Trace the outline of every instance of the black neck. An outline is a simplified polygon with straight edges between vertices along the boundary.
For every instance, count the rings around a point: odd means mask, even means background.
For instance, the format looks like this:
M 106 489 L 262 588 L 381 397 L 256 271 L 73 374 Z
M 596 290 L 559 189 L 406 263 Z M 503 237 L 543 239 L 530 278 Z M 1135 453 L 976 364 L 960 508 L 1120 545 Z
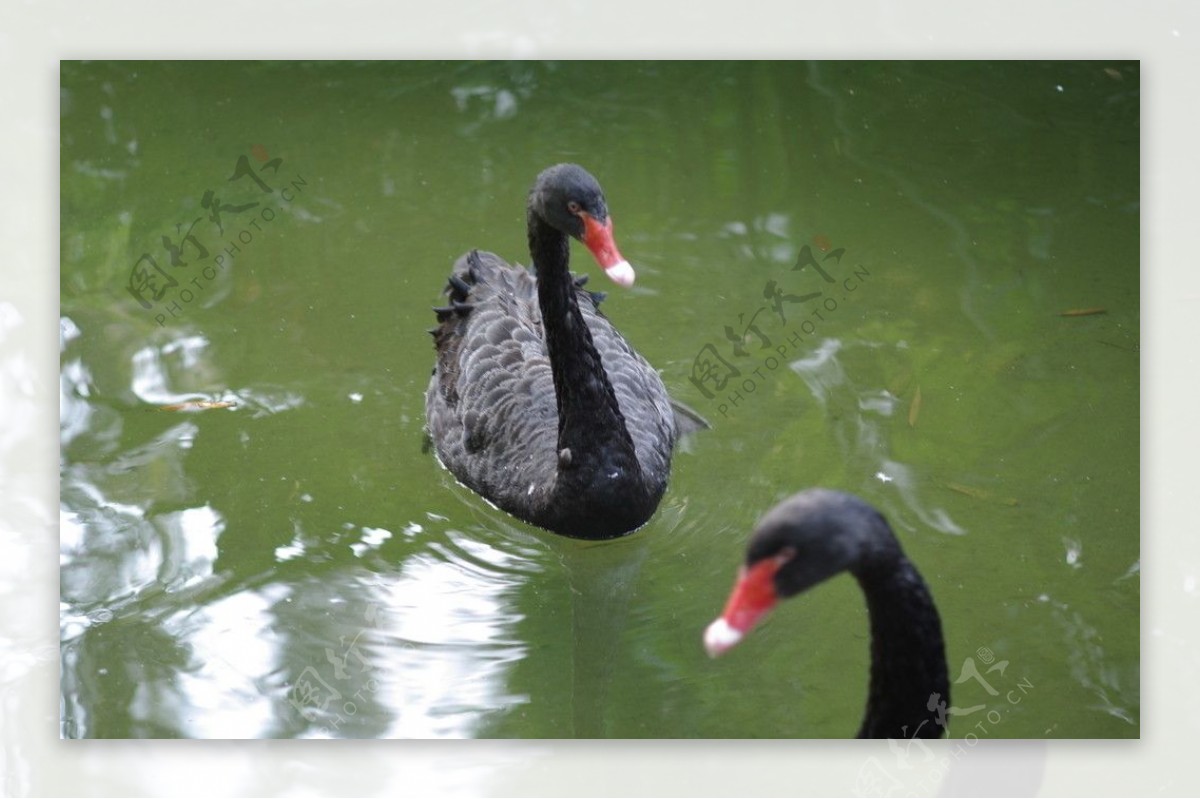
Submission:
M 940 620 L 928 588 L 916 570 L 903 554 L 896 553 L 888 562 L 860 570 L 855 574 L 867 599 L 871 630 L 871 666 L 869 695 L 866 711 L 858 737 L 903 739 L 940 737 L 945 731 L 939 724 L 938 704 L 942 706 L 941 721 L 946 722 L 950 699 L 943 639 Z
M 635 449 L 610 382 L 578 305 L 575 285 L 569 273 L 569 240 L 565 234 L 548 225 L 537 214 L 529 213 L 529 245 L 536 271 L 539 302 L 555 387 L 558 416 L 558 450 L 570 449 L 572 472 L 592 470 L 618 470 L 629 476 L 640 475 Z

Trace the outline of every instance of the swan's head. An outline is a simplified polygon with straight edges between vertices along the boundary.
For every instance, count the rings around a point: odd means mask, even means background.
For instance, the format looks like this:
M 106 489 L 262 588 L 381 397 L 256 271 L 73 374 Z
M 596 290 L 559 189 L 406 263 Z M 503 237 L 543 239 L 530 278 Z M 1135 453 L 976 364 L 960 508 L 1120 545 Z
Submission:
M 899 549 L 884 518 L 868 504 L 849 494 L 813 488 L 795 495 L 777 505 L 760 520 L 748 545 L 746 558 L 722 615 L 705 630 L 704 642 L 708 653 L 714 657 L 734 646 L 782 599 L 796 595 L 844 571 L 855 572 L 878 557 L 898 553 Z
M 573 164 L 559 164 L 542 171 L 530 192 L 529 209 L 548 224 L 582 242 L 611 279 L 623 287 L 630 287 L 636 278 L 632 266 L 621 256 L 613 238 L 613 224 L 608 212 L 602 190 L 594 177 L 580 166 Z

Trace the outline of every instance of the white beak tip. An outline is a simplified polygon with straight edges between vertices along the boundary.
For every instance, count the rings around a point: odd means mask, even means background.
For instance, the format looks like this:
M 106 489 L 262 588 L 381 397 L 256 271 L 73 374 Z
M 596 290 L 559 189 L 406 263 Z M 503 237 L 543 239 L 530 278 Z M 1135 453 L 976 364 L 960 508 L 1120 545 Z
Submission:
M 621 260 L 610 266 L 605 268 L 606 273 L 610 279 L 619 285 L 625 288 L 631 287 L 635 280 L 635 272 L 632 266 L 625 260 Z
M 717 657 L 738 643 L 743 638 L 743 633 L 730 626 L 723 618 L 718 618 L 707 627 L 704 634 L 704 646 L 710 657 Z

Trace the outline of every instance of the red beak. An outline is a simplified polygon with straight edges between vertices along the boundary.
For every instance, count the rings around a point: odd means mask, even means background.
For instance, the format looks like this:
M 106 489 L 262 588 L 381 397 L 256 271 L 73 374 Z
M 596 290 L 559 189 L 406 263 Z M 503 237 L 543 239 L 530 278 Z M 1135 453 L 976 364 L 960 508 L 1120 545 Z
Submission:
M 631 287 L 635 278 L 633 267 L 620 255 L 612 235 L 613 225 L 612 218 L 608 217 L 603 224 L 587 213 L 581 211 L 579 215 L 584 223 L 584 234 L 583 241 L 597 262 L 613 281 L 624 287 Z
M 778 598 L 774 585 L 774 576 L 787 557 L 777 556 L 760 561 L 749 567 L 742 566 L 737 581 L 721 617 L 711 623 L 705 631 L 704 644 L 710 656 L 716 657 L 736 645 L 777 602 Z

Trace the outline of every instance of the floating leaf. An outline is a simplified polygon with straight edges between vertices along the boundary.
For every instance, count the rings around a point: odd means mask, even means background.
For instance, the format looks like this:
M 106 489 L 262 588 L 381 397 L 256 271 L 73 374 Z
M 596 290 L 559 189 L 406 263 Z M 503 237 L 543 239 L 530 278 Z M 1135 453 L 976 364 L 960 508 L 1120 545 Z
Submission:
M 183 402 L 159 407 L 159 410 L 175 412 L 193 412 L 205 410 L 223 409 L 236 407 L 236 402 L 230 401 L 191 400 Z
M 908 416 L 908 423 L 910 427 L 915 427 L 921 408 L 922 396 L 919 384 L 916 389 L 910 405 Z
M 990 499 L 991 495 L 987 490 L 983 489 L 956 483 L 944 483 L 945 487 L 953 491 L 967 495 L 977 499 Z
M 978 500 L 993 501 L 1012 507 L 1019 505 L 1019 501 L 1014 498 L 995 498 L 992 493 L 984 489 L 957 483 L 947 483 L 942 484 L 947 488 L 951 490 L 971 497 Z
M 1106 309 L 1101 307 L 1093 307 L 1095 308 L 1078 309 L 1074 309 L 1061 312 L 1060 316 L 1067 317 L 1077 317 L 1103 314 L 1107 313 Z

